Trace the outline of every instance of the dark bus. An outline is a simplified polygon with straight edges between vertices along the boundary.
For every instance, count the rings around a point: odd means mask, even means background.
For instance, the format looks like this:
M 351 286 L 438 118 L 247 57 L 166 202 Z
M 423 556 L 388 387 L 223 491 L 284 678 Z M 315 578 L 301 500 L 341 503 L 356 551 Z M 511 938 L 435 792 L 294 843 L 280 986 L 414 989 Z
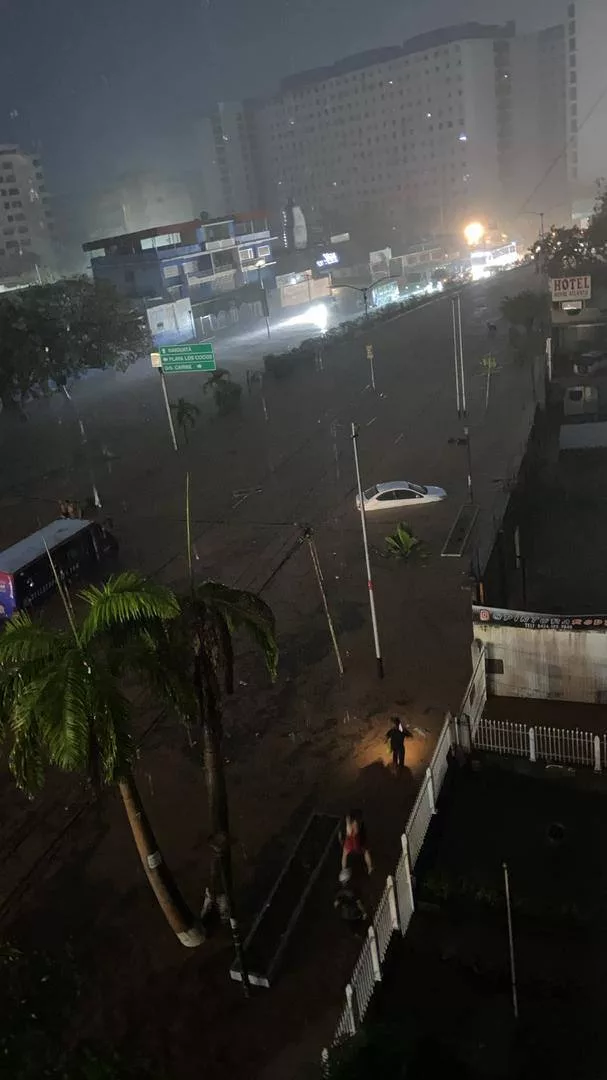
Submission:
M 36 605 L 56 589 L 56 580 L 47 552 L 51 554 L 60 581 L 89 577 L 105 557 L 116 553 L 118 549 L 117 541 L 105 528 L 96 522 L 84 520 L 60 518 L 0 553 L 0 619 L 9 618 L 16 611 L 25 610 Z

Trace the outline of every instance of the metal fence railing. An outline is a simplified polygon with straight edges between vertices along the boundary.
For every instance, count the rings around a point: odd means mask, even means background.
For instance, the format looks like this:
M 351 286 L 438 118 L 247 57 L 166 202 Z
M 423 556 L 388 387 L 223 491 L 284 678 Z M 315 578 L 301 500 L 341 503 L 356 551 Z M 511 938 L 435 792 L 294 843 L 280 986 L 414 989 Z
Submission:
M 479 722 L 473 740 L 475 748 L 495 753 L 527 757 L 531 762 L 539 760 L 565 765 L 592 767 L 597 773 L 607 768 L 607 736 L 600 737 L 594 733 L 577 729 L 565 729 L 543 726 L 530 726 L 505 720 L 493 720 L 483 716 Z
M 393 876 L 388 877 L 366 938 L 345 991 L 345 1001 L 332 1041 L 333 1046 L 356 1033 L 363 1020 L 376 985 L 382 978 L 382 968 L 393 933 L 398 930 L 405 935 L 415 907 L 412 883 L 412 871 L 421 849 L 431 821 L 436 811 L 436 802 L 447 772 L 450 753 L 457 739 L 455 724 L 451 715 L 447 714 L 444 724 L 401 839 L 402 851 Z M 323 1053 L 323 1065 L 326 1076 L 330 1067 L 330 1053 L 326 1049 Z

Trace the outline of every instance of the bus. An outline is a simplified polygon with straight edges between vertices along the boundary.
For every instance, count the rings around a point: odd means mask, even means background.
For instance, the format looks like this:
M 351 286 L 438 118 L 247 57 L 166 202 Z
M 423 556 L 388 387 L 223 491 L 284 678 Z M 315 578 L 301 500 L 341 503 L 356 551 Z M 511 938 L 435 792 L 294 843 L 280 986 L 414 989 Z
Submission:
M 118 549 L 117 541 L 110 532 L 97 522 L 80 519 L 61 518 L 52 522 L 0 553 L 0 620 L 8 619 L 17 611 L 27 610 L 41 602 L 56 589 L 56 580 L 48 553 L 50 553 L 60 582 L 87 578 L 105 558 L 116 553 Z

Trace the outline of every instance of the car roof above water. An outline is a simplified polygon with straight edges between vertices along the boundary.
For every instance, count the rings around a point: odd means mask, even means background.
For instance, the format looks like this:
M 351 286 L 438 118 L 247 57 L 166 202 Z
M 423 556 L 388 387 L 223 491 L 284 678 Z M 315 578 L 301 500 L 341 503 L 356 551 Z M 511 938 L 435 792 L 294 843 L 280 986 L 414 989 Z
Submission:
M 378 483 L 376 486 L 379 492 L 398 489 L 407 488 L 411 487 L 410 482 L 402 480 L 403 481 L 395 481 L 382 483 Z

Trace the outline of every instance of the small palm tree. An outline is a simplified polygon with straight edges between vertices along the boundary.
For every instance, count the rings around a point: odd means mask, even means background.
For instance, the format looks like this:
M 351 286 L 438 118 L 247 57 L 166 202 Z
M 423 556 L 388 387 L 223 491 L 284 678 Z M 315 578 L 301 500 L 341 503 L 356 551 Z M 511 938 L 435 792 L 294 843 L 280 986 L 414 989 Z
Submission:
M 224 415 L 232 411 L 238 406 L 242 392 L 242 388 L 239 383 L 234 383 L 227 369 L 218 368 L 209 375 L 203 386 L 203 393 L 211 392 L 219 414 Z
M 387 552 L 389 556 L 402 559 L 408 559 L 419 548 L 420 542 L 418 538 L 414 535 L 409 526 L 404 523 L 400 523 L 395 532 L 385 538 Z
M 166 920 L 185 946 L 199 945 L 204 938 L 161 856 L 131 770 L 136 751 L 131 731 L 131 709 L 119 682 L 126 669 L 124 645 L 135 628 L 142 637 L 179 616 L 179 608 L 173 593 L 133 573 L 124 573 L 110 579 L 102 588 L 90 587 L 80 594 L 88 610 L 78 625 L 67 596 L 60 587 L 70 625 L 68 630 L 53 630 L 33 621 L 27 613 L 14 615 L 0 636 L 0 737 L 9 748 L 8 765 L 18 787 L 33 795 L 42 788 L 48 766 L 86 774 L 93 785 L 117 785 L 143 866 Z
M 175 403 L 171 403 L 170 407 L 175 413 L 175 419 L 178 426 L 183 433 L 186 446 L 189 442 L 188 435 L 188 428 L 194 427 L 200 414 L 200 409 L 198 405 L 181 397 Z

